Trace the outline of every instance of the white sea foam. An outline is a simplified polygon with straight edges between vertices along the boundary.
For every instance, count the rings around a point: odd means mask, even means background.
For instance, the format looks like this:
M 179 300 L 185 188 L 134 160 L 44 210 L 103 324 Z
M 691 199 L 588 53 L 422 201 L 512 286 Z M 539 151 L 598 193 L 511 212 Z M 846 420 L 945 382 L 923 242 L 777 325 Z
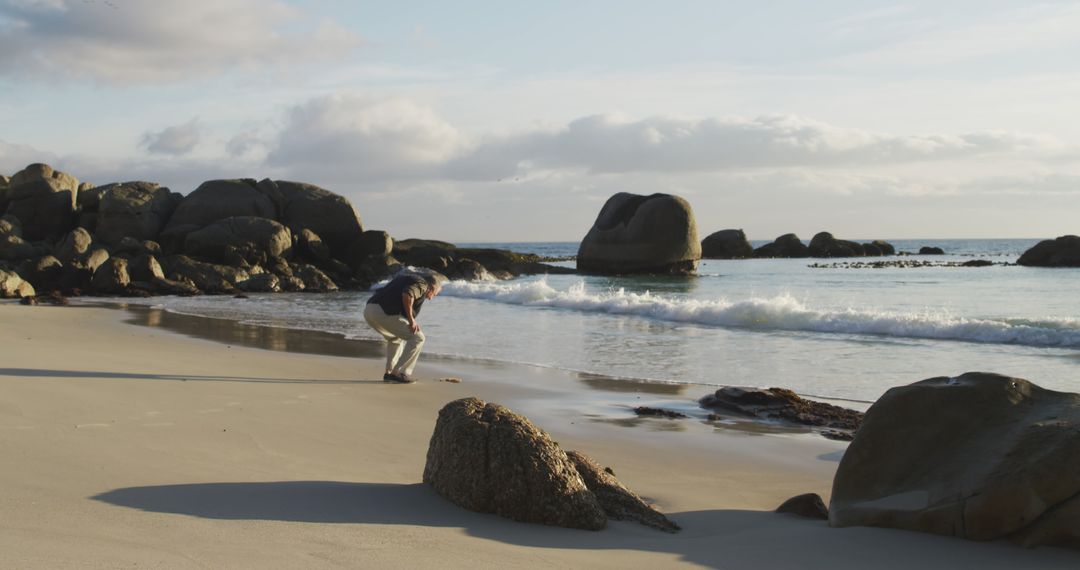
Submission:
M 453 297 L 478 299 L 516 305 L 546 307 L 588 312 L 635 316 L 663 321 L 748 329 L 796 331 L 1024 345 L 1042 347 L 1080 348 L 1080 320 L 1067 318 L 1017 319 L 974 318 L 954 315 L 942 310 L 905 313 L 860 308 L 832 309 L 815 309 L 790 295 L 786 295 L 730 301 L 726 299 L 704 300 L 685 299 L 654 294 L 628 292 L 622 289 L 599 293 L 586 291 L 584 282 L 579 282 L 562 291 L 550 286 L 544 278 L 525 282 L 499 283 L 454 281 L 446 284 L 442 294 Z

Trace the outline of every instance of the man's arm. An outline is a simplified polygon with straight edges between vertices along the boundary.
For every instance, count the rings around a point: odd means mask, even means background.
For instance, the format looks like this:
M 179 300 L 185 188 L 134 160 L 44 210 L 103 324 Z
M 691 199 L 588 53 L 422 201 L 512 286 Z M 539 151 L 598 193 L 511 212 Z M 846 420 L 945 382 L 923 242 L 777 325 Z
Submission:
M 410 330 L 413 334 L 420 330 L 420 326 L 416 321 L 413 312 L 413 297 L 407 292 L 403 292 L 401 297 L 402 303 L 403 313 L 410 326 Z

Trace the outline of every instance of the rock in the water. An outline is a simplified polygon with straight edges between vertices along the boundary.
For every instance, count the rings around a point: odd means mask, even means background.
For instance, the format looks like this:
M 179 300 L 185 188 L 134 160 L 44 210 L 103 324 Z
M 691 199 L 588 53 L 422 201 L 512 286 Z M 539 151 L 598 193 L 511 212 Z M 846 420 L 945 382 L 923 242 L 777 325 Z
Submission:
M 1065 235 L 1052 240 L 1043 240 L 1023 253 L 1017 261 L 1018 265 L 1049 267 L 1080 267 L 1080 236 L 1072 235 Z
M 316 233 L 335 254 L 341 254 L 361 236 L 363 229 L 359 215 L 351 203 L 344 197 L 314 185 L 297 182 L 263 180 L 259 186 L 273 185 L 282 198 L 282 205 L 280 221 L 286 226 L 296 231 L 306 228 Z
M 289 257 L 292 252 L 292 236 L 290 230 L 279 223 L 270 219 L 246 216 L 221 219 L 204 228 L 187 234 L 184 243 L 185 253 L 217 262 L 227 261 L 225 255 L 230 248 L 252 263 L 261 263 L 271 257 Z
M 738 259 L 749 258 L 753 256 L 753 249 L 742 229 L 726 229 L 711 234 L 702 240 L 702 257 L 709 259 Z
M 919 255 L 944 255 L 944 252 L 942 248 L 933 246 L 922 246 L 919 251 Z
M 118 294 L 123 292 L 131 282 L 130 276 L 128 270 L 128 261 L 123 258 L 111 258 L 95 270 L 91 283 L 91 290 L 96 293 L 101 294 Z
M 581 243 L 578 251 L 577 266 L 579 271 L 604 274 L 686 274 L 694 272 L 701 257 L 701 245 L 698 239 L 695 219 L 689 203 L 681 197 L 666 194 L 638 195 L 618 192 L 605 203 L 592 227 Z
M 837 257 L 861 257 L 866 255 L 862 245 L 852 241 L 836 239 L 830 232 L 819 232 L 812 239 L 808 247 L 809 255 L 812 257 L 824 258 Z
M 811 518 L 824 520 L 828 520 L 828 510 L 821 497 L 815 493 L 807 493 L 790 498 L 782 504 L 776 510 L 777 513 L 786 513 Z
M 895 255 L 896 251 L 894 245 L 886 241 L 882 240 L 875 240 L 869 243 L 863 245 L 871 245 L 877 247 L 881 254 L 887 256 Z
M 713 394 L 703 397 L 699 402 L 703 407 L 726 410 L 747 415 L 765 418 L 780 419 L 801 424 L 853 430 L 857 430 L 862 420 L 862 413 L 833 405 L 809 400 L 800 397 L 791 390 L 780 388 L 761 389 L 738 387 L 722 387 Z
M 758 258 L 804 258 L 809 256 L 809 248 L 793 233 L 789 233 L 778 237 L 773 242 L 764 245 L 754 250 L 753 257 Z
M 450 501 L 469 510 L 495 514 L 518 521 L 540 523 L 565 527 L 598 530 L 605 527 L 607 519 L 594 494 L 589 491 L 569 458 L 546 434 L 523 417 L 499 405 L 486 403 L 474 397 L 452 401 L 441 410 L 429 446 L 423 480 Z
M 647 526 L 668 532 L 676 532 L 681 528 L 627 488 L 609 471 L 581 452 L 567 450 L 566 454 L 583 480 L 588 490 L 593 493 L 607 517 L 614 520 L 635 521 Z
M 271 219 L 277 219 L 278 206 L 272 198 L 251 179 L 238 179 L 234 180 L 214 180 L 205 182 L 185 197 L 176 208 L 168 222 L 165 230 L 173 230 L 185 226 L 190 226 L 194 229 L 203 228 L 219 220 L 232 217 L 255 217 Z
M 0 298 L 15 298 L 32 297 L 36 294 L 34 288 L 29 282 L 24 280 L 21 276 L 14 272 L 0 269 Z
M 239 284 L 240 290 L 253 293 L 262 292 L 278 292 L 282 291 L 280 279 L 275 275 L 271 273 L 260 273 L 252 276 Z
M 123 238 L 130 237 L 139 240 L 155 240 L 177 207 L 169 189 L 152 182 L 134 181 L 107 185 L 94 189 L 100 196 L 96 226 L 96 237 L 109 246 L 118 245 Z
M 870 408 L 860 429 L 841 460 L 834 481 L 829 515 L 831 526 L 880 526 L 984 540 L 1012 537 L 1029 545 L 1046 544 L 1080 548 L 1080 510 L 1076 505 L 1080 490 L 1080 394 L 1048 391 L 1022 379 L 987 373 L 969 373 L 956 377 L 940 377 L 890 389 Z

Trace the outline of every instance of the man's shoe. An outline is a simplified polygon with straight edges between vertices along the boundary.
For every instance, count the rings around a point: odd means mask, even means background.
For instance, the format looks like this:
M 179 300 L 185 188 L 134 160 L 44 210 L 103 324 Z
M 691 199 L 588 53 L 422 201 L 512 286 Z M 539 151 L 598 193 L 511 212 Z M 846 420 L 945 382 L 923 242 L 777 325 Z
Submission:
M 396 373 L 389 373 L 384 375 L 384 381 L 394 383 L 407 384 L 414 383 L 415 379 L 410 376 L 403 373 L 398 374 Z

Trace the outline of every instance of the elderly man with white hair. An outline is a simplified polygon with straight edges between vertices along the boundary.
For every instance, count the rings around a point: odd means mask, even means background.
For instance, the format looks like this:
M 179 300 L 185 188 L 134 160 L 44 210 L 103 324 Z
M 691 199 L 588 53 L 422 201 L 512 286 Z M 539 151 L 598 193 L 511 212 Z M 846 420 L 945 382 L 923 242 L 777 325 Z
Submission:
M 426 339 L 416 318 L 425 300 L 430 300 L 440 292 L 441 286 L 438 276 L 431 274 L 404 273 L 397 276 L 384 286 L 377 290 L 367 302 L 364 313 L 366 322 L 388 341 L 383 381 L 398 383 L 413 383 L 412 373 Z

